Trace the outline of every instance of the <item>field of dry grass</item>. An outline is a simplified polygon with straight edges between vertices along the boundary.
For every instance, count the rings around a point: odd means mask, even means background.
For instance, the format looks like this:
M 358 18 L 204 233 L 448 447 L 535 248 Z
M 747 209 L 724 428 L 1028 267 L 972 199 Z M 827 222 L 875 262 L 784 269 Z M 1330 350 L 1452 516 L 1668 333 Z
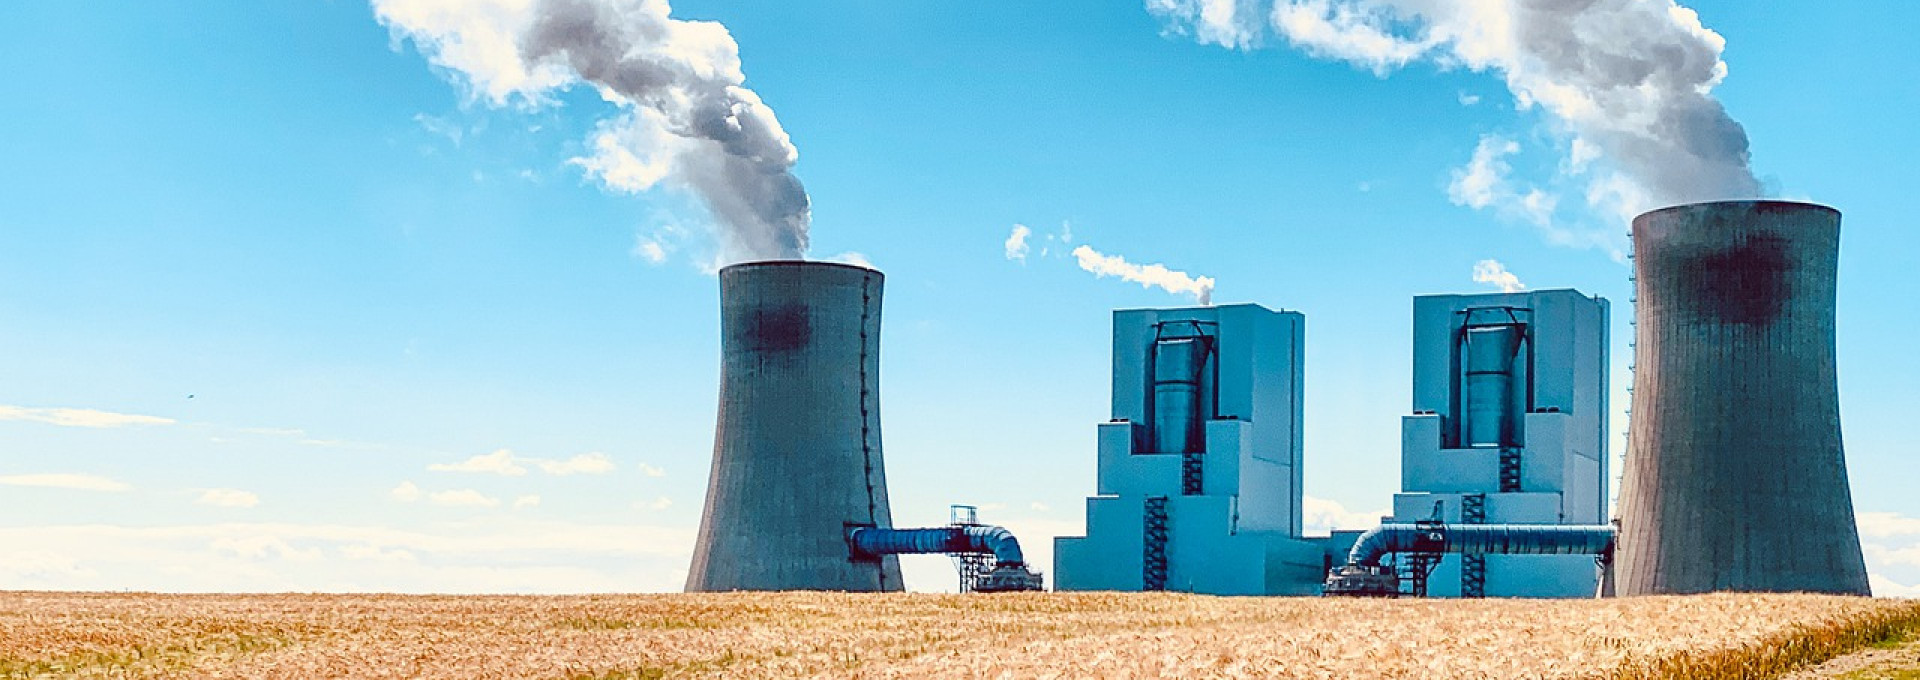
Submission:
M 673 677 L 1032 677 L 1576 678 L 1757 677 L 1873 643 L 1920 625 L 1920 601 L 1789 595 L 1726 595 L 1571 601 L 1482 601 L 1223 598 L 1166 594 L 852 595 L 842 594 L 618 595 L 600 596 L 155 595 L 0 592 L 0 678 L 80 677 L 143 678 L 510 678 L 621 679 Z

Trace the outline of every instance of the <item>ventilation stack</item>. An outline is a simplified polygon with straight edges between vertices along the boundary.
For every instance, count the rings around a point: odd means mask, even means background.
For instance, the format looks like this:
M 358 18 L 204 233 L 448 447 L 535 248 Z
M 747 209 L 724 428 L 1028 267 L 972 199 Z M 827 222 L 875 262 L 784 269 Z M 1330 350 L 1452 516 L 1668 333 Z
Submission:
M 882 274 L 867 268 L 822 262 L 774 261 L 733 265 L 720 270 L 722 361 L 715 449 L 702 521 L 686 586 L 687 592 L 770 590 L 900 591 L 903 585 L 896 556 L 863 557 L 851 556 L 846 536 L 856 527 L 891 528 L 881 447 L 877 386 Z
M 1617 585 L 1619 595 L 1732 591 L 1802 591 L 1866 595 L 1870 591 L 1854 519 L 1842 448 L 1835 371 L 1835 293 L 1840 213 L 1824 206 L 1776 201 L 1737 201 L 1684 205 L 1645 213 L 1632 222 L 1635 257 L 1637 345 L 1630 433 L 1621 501 Z

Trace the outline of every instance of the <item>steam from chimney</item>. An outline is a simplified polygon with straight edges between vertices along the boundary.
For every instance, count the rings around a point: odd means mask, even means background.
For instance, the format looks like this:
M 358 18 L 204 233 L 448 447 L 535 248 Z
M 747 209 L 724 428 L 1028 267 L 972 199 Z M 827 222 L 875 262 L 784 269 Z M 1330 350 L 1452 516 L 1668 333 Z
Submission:
M 1170 30 L 1231 48 L 1257 46 L 1271 33 L 1313 56 L 1347 61 L 1382 75 L 1418 59 L 1502 75 L 1519 108 L 1539 107 L 1564 124 L 1570 136 L 1568 173 L 1587 177 L 1589 203 L 1628 215 L 1674 203 L 1756 197 L 1763 191 L 1750 170 L 1746 132 L 1709 93 L 1728 73 L 1721 59 L 1725 39 L 1702 25 L 1695 11 L 1665 0 L 1145 0 L 1149 10 L 1168 21 Z M 1589 170 L 1596 153 L 1612 168 Z
M 1156 287 L 1177 295 L 1191 295 L 1202 305 L 1211 305 L 1211 296 L 1215 283 L 1214 279 L 1203 276 L 1195 277 L 1183 272 L 1169 269 L 1161 264 L 1140 265 L 1129 262 L 1121 256 L 1103 254 L 1086 245 L 1081 245 L 1071 251 L 1080 268 L 1101 277 L 1115 276 L 1127 281 L 1139 283 L 1144 287 Z
M 1502 263 L 1492 259 L 1478 261 L 1473 268 L 1472 278 L 1475 282 L 1488 284 L 1496 288 L 1503 293 L 1525 292 L 1526 286 L 1518 277 L 1507 270 Z
M 550 104 L 552 92 L 584 81 L 623 111 L 619 117 L 601 122 L 589 145 L 589 155 L 571 161 L 610 188 L 628 192 L 645 191 L 664 181 L 692 191 L 712 211 L 725 260 L 800 258 L 808 247 L 810 200 L 792 170 L 799 155 L 771 109 L 745 84 L 736 42 L 721 23 L 671 19 L 668 0 L 371 0 L 376 16 L 399 37 L 410 38 L 435 65 L 448 69 L 477 96 L 498 107 L 517 101 L 532 106 Z

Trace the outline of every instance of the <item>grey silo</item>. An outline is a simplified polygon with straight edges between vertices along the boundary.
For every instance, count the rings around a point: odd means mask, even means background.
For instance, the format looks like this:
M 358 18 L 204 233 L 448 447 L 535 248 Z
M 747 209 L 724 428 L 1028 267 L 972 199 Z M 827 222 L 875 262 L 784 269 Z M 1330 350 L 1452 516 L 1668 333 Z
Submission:
M 686 591 L 783 590 L 899 591 L 903 588 L 897 558 L 890 555 L 874 560 L 851 560 L 846 531 L 852 526 L 891 527 L 882 454 L 878 392 L 878 355 L 883 275 L 868 268 L 822 262 L 770 261 L 734 265 L 720 270 L 722 363 L 714 453 L 704 511 L 686 587 Z
M 1718 591 L 1804 591 L 1866 595 L 1870 592 L 1851 503 L 1842 447 L 1835 368 L 1835 295 L 1840 213 L 1824 206 L 1776 201 L 1736 201 L 1684 205 L 1645 213 L 1632 222 L 1636 284 L 1636 359 L 1630 433 L 1620 505 L 1617 592 L 1622 595 Z

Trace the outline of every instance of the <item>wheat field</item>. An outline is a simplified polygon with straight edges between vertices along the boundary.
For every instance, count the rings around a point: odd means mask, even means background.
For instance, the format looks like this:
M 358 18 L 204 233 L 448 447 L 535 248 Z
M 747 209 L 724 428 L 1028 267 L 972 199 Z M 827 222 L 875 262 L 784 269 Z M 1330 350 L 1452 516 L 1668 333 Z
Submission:
M 612 680 L 679 677 L 941 677 L 1653 678 L 1764 677 L 1920 626 L 1920 601 L 1801 595 L 1722 595 L 1569 601 L 1226 598 L 1174 594 L 1010 594 L 976 595 L 796 593 L 762 594 L 553 596 L 190 595 L 0 592 L 0 678 L 546 678 Z

